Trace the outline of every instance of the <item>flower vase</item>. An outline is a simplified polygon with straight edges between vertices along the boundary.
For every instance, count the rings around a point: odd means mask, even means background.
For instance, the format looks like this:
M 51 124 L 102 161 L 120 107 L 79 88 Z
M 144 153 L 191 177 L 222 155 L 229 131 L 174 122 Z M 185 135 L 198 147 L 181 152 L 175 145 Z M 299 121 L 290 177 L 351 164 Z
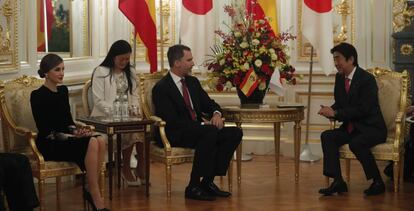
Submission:
M 258 88 L 255 89 L 250 96 L 247 97 L 240 89 L 240 88 L 237 87 L 237 94 L 240 100 L 240 104 L 241 108 L 254 108 L 252 109 L 259 108 L 263 104 L 263 100 L 265 96 L 266 92 L 267 89 L 261 90 Z

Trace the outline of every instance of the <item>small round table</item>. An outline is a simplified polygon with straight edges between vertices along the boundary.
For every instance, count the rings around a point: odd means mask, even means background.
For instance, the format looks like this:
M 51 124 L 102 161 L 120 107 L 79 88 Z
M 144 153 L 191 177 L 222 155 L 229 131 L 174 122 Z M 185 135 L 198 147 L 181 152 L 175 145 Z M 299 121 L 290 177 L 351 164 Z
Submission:
M 273 123 L 274 127 L 275 160 L 276 164 L 276 175 L 279 176 L 279 162 L 280 140 L 280 126 L 282 122 L 294 122 L 294 149 L 295 171 L 295 182 L 297 183 L 299 179 L 299 162 L 301 139 L 301 127 L 300 123 L 304 118 L 304 106 L 286 106 L 280 107 L 276 106 L 272 106 L 268 108 L 260 108 L 254 109 L 246 108 L 242 108 L 239 106 L 227 106 L 222 109 L 224 118 L 226 122 L 234 122 L 237 127 L 241 128 L 242 123 Z M 241 182 L 241 164 L 242 146 L 241 142 L 236 151 L 237 163 L 237 170 L 238 184 L 242 183 Z

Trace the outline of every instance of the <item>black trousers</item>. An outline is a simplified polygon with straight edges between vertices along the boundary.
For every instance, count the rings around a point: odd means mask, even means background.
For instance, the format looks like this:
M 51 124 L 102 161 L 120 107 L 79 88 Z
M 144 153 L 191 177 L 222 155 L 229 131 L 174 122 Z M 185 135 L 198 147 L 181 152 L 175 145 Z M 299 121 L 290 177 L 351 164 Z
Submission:
M 38 200 L 34 186 L 32 172 L 31 168 L 30 163 L 27 157 L 21 154 L 4 153 L 0 153 L 0 186 L 4 193 L 7 199 L 8 205 L 11 211 L 25 211 L 32 210 L 39 205 L 39 200 Z
M 183 132 L 180 140 L 176 140 L 177 142 L 171 144 L 174 146 L 191 148 L 195 149 L 195 153 L 192 170 L 192 175 L 198 175 L 201 177 L 206 177 L 222 176 L 226 175 L 230 160 L 232 159 L 234 152 L 241 141 L 242 137 L 242 129 L 235 127 L 225 127 L 220 130 L 212 125 L 200 125 L 200 126 L 189 128 Z
M 356 131 L 350 134 L 343 129 L 326 130 L 321 134 L 321 138 L 323 154 L 323 175 L 333 178 L 337 178 L 341 176 L 341 170 L 339 158 L 339 147 L 345 144 L 349 144 L 349 147 L 361 164 L 365 173 L 367 180 L 374 178 L 380 178 L 380 174 L 377 165 L 370 149 L 372 147 L 380 143 L 381 143 L 380 139 L 376 139 L 369 136 Z

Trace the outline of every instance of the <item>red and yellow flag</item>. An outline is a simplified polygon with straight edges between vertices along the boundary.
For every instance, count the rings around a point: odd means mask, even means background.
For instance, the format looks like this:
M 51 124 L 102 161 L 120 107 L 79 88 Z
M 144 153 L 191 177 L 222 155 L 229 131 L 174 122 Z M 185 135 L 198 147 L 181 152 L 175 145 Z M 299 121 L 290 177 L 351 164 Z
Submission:
M 246 9 L 248 13 L 248 14 L 252 14 L 254 19 L 256 20 L 263 19 L 266 17 L 270 18 L 270 19 L 267 23 L 270 27 L 272 29 L 272 33 L 270 34 L 274 35 L 279 32 L 278 22 L 277 15 L 276 0 L 246 0 Z
M 252 94 L 252 93 L 257 87 L 259 83 L 258 77 L 254 70 L 255 69 L 251 67 L 247 73 L 246 74 L 242 82 L 239 87 L 244 94 L 248 97 Z
M 119 8 L 121 11 L 129 20 L 135 27 L 135 35 L 139 34 L 139 37 L 147 48 L 147 55 L 150 65 L 150 72 L 152 73 L 157 71 L 157 40 L 155 20 L 155 0 L 119 0 Z
M 55 19 L 53 13 L 53 8 L 51 0 L 37 0 L 37 47 L 37 51 L 45 51 L 45 24 L 45 12 L 44 10 L 46 6 L 46 26 L 48 38 L 49 41 L 51 37 L 51 30 L 52 26 L 55 21 Z M 45 2 L 46 4 L 43 3 Z

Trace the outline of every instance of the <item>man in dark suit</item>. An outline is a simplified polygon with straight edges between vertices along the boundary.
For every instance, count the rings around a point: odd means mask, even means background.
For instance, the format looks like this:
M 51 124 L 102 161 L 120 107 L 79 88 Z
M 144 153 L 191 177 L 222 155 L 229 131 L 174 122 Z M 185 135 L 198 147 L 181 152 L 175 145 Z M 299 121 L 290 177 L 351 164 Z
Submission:
M 318 113 L 323 116 L 343 122 L 340 128 L 337 129 L 324 131 L 321 135 L 322 148 L 324 156 L 323 161 L 323 174 L 334 179 L 333 183 L 327 188 L 320 189 L 319 193 L 326 195 L 330 195 L 336 193 L 347 192 L 347 186 L 342 177 L 339 158 L 339 147 L 345 144 L 349 144 L 350 149 L 361 163 L 365 173 L 367 180 L 373 179 L 373 183 L 364 191 L 365 195 L 377 195 L 385 192 L 385 187 L 370 148 L 386 141 L 387 133 L 386 126 L 380 108 L 378 100 L 378 88 L 374 76 L 358 66 L 357 53 L 356 49 L 351 45 L 347 43 L 342 43 L 332 48 L 331 52 L 333 55 L 335 66 L 338 71 L 335 80 L 334 96 L 335 102 L 331 107 L 322 105 Z
M 219 189 L 213 182 L 215 176 L 221 176 L 226 174 L 230 160 L 231 160 L 234 152 L 241 140 L 242 136 L 242 130 L 236 127 L 225 127 L 222 119 L 220 106 L 211 99 L 203 89 L 198 79 L 189 75 L 194 63 L 190 48 L 183 45 L 176 45 L 169 48 L 167 55 L 170 67 L 170 72 L 155 85 L 152 91 L 153 101 L 157 116 L 161 117 L 166 123 L 166 134 L 172 146 L 194 148 L 195 152 L 190 181 L 185 191 L 185 197 L 198 200 L 205 200 L 210 201 L 215 199 L 215 197 L 227 197 L 231 195 L 230 193 Z M 158 137 L 158 143 L 162 145 Z

